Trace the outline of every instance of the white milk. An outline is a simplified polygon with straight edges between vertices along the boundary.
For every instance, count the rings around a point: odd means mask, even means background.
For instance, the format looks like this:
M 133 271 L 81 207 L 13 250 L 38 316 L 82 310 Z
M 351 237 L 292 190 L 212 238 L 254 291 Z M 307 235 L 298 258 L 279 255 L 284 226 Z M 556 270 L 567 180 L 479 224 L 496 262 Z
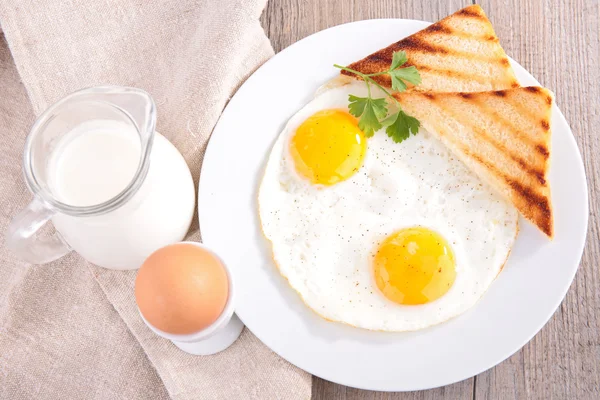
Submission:
M 60 213 L 54 214 L 52 221 L 67 243 L 89 261 L 100 266 L 113 269 L 138 269 L 146 257 L 155 250 L 165 245 L 182 240 L 187 232 L 194 212 L 195 196 L 191 174 L 181 154 L 167 139 L 156 132 L 152 149 L 148 174 L 136 194 L 119 208 L 105 214 L 88 217 L 75 217 Z M 49 186 L 57 200 L 72 206 L 85 206 L 96 205 L 110 200 L 123 191 L 131 182 L 136 172 L 140 160 L 141 148 L 138 133 L 130 126 L 116 121 L 98 120 L 80 125 L 61 139 L 54 148 L 48 167 Z

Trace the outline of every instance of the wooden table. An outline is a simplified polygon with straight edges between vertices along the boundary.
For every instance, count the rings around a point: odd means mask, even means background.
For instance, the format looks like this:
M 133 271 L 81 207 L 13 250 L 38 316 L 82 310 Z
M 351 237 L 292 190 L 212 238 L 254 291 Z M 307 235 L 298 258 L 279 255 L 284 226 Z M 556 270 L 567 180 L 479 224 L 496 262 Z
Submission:
M 492 22 L 506 52 L 533 74 L 541 83 L 555 92 L 557 102 L 570 124 L 584 159 L 590 192 L 590 220 L 587 244 L 580 268 L 564 302 L 546 326 L 520 351 L 499 365 L 473 378 L 445 387 L 426 391 L 406 393 L 383 393 L 363 391 L 337 385 L 317 378 L 313 378 L 313 399 L 325 400 L 350 399 L 453 399 L 600 399 L 600 241 L 599 235 L 600 139 L 600 5 L 598 0 L 478 0 Z M 277 52 L 310 34 L 332 26 L 351 21 L 378 18 L 401 18 L 436 21 L 472 2 L 464 0 L 270 0 L 262 17 L 262 23 Z M 531 282 L 531 291 L 544 282 L 541 275 L 538 282 Z

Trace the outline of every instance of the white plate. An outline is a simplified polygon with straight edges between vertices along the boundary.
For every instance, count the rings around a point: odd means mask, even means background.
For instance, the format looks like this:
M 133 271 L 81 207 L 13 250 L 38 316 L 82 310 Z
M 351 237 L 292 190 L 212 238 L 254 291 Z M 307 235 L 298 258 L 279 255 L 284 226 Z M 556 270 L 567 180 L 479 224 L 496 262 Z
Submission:
M 588 212 L 586 179 L 580 154 L 570 129 L 561 112 L 555 106 L 553 113 L 552 165 L 550 175 L 554 207 L 556 238 L 550 242 L 531 225 L 521 219 L 521 231 L 506 267 L 480 302 L 471 310 L 459 317 L 429 329 L 408 333 L 388 333 L 367 331 L 323 320 L 305 306 L 274 267 L 266 241 L 260 232 L 257 214 L 257 190 L 266 160 L 275 139 L 288 119 L 312 98 L 316 89 L 338 73 L 333 64 L 348 64 L 427 26 L 427 22 L 411 20 L 369 20 L 342 25 L 317 33 L 298 42 L 276 55 L 253 74 L 232 98 L 215 128 L 203 162 L 198 201 L 201 234 L 205 244 L 220 254 L 233 271 L 239 293 L 236 312 L 249 329 L 272 350 L 296 366 L 324 379 L 352 387 L 388 391 L 406 391 L 438 387 L 471 377 L 499 363 L 521 348 L 540 330 L 560 304 L 577 270 L 586 237 Z M 513 62 L 517 76 L 523 85 L 538 85 L 537 81 L 522 67 Z

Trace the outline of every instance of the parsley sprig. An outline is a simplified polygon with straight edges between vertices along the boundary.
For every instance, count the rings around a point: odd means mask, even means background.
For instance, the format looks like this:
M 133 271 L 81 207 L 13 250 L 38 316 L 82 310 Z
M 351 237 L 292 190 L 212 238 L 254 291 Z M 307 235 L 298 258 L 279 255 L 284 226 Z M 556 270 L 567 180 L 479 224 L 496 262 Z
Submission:
M 359 97 L 349 94 L 349 113 L 360 119 L 358 125 L 367 137 L 373 136 L 374 132 L 385 126 L 387 135 L 395 142 L 399 143 L 418 132 L 420 123 L 417 119 L 405 113 L 397 99 L 392 94 L 372 78 L 382 75 L 390 75 L 392 90 L 402 93 L 407 87 L 406 82 L 416 85 L 421 84 L 421 78 L 415 66 L 401 68 L 407 61 L 407 54 L 403 51 L 398 51 L 393 54 L 392 62 L 388 70 L 376 73 L 366 74 L 357 71 L 350 68 L 334 64 L 336 68 L 352 73 L 363 79 L 367 86 L 368 97 Z M 376 86 L 386 94 L 388 98 L 371 98 L 371 85 Z M 398 112 L 388 114 L 388 99 L 392 99 L 392 105 L 397 106 Z

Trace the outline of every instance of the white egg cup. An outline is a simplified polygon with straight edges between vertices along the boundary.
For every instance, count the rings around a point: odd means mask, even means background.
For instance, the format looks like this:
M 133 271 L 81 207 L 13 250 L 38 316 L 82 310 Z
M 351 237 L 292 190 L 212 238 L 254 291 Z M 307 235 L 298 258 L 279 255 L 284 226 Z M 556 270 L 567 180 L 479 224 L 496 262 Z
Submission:
M 243 330 L 244 326 L 240 319 L 234 314 L 235 294 L 235 290 L 231 272 L 227 266 L 220 257 L 211 250 L 202 244 L 197 242 L 186 241 L 181 243 L 195 245 L 209 252 L 217 258 L 223 266 L 228 276 L 228 298 L 224 310 L 215 322 L 200 331 L 189 334 L 173 334 L 165 332 L 151 325 L 144 317 L 138 307 L 138 312 L 145 323 L 154 333 L 169 340 L 179 348 L 187 353 L 195 355 L 211 355 L 223 351 L 235 342 Z

